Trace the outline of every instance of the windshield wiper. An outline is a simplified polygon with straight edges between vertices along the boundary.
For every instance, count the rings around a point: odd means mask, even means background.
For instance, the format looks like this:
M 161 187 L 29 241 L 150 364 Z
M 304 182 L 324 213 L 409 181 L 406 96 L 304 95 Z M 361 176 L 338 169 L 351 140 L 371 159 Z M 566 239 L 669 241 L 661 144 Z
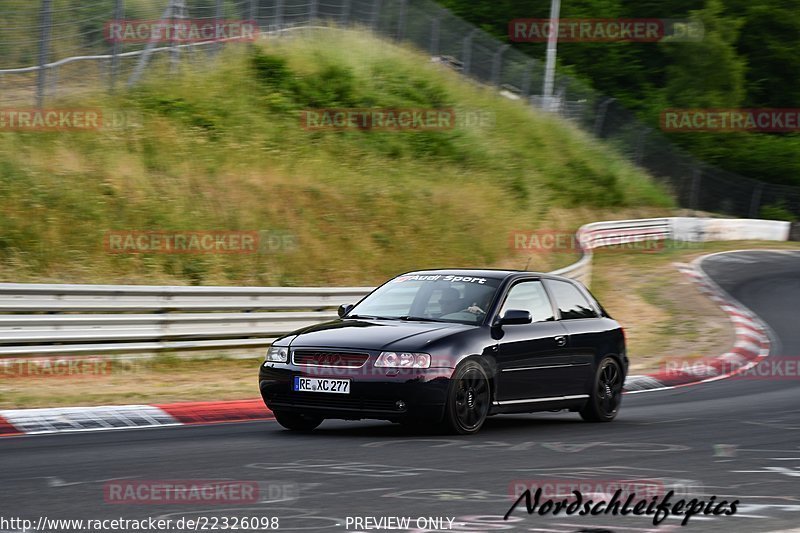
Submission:
M 433 318 L 413 316 L 407 315 L 405 316 L 397 317 L 401 320 L 406 321 L 418 321 L 439 322 L 443 322 L 442 320 L 438 320 Z
M 361 315 L 355 314 L 357 315 L 349 315 L 343 318 L 361 319 L 384 320 L 390 320 L 397 319 L 394 317 L 385 317 L 369 315 Z

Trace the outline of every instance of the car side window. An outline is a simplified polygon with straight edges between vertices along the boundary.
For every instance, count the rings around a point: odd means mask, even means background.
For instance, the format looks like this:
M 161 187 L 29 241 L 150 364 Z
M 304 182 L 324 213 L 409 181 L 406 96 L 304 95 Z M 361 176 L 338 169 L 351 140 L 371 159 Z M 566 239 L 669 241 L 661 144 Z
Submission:
M 512 286 L 500 311 L 500 317 L 509 309 L 527 310 L 531 313 L 534 322 L 538 322 L 551 321 L 555 320 L 551 304 L 541 281 L 535 281 L 523 281 Z
M 597 314 L 592 306 L 583 294 L 579 291 L 577 287 L 571 283 L 562 281 L 551 280 L 547 280 L 547 286 L 554 298 L 562 319 L 572 319 L 597 318 Z

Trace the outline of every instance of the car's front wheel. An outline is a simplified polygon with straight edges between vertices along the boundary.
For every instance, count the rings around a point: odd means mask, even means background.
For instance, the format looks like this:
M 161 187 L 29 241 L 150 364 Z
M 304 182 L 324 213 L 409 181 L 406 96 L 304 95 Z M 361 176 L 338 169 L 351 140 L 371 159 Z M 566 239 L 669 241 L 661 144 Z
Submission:
M 478 432 L 485 421 L 489 411 L 490 395 L 489 379 L 482 365 L 475 361 L 469 360 L 457 368 L 452 378 L 446 409 L 445 422 L 448 429 L 460 434 L 472 434 Z
M 310 431 L 316 428 L 322 423 L 324 419 L 318 416 L 302 414 L 273 411 L 273 414 L 277 422 L 286 429 L 297 431 Z
M 623 374 L 620 364 L 612 357 L 606 357 L 601 361 L 596 373 L 592 390 L 589 400 L 580 412 L 581 417 L 585 420 L 591 422 L 609 422 L 617 416 L 621 402 L 623 385 Z

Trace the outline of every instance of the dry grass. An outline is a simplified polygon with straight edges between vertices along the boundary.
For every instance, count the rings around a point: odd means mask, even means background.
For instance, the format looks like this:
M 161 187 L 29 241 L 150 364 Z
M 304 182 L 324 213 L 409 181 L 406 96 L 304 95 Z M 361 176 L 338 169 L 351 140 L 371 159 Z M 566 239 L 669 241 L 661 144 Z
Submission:
M 734 332 L 728 317 L 710 300 L 702 295 L 685 275 L 680 273 L 673 264 L 677 262 L 687 263 L 700 256 L 721 251 L 744 249 L 800 249 L 799 243 L 751 241 L 746 242 L 708 243 L 692 245 L 687 249 L 667 249 L 654 253 L 632 253 L 600 252 L 595 255 L 592 291 L 612 316 L 622 324 L 626 331 L 628 352 L 634 373 L 657 369 L 670 359 L 690 359 L 719 354 L 730 348 L 734 339 Z

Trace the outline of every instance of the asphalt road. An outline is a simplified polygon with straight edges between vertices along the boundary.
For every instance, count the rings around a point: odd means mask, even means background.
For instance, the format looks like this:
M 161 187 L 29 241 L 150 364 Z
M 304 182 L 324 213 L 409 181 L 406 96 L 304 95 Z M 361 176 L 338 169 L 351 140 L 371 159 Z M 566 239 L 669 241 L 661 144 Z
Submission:
M 0 517 L 109 519 L 114 518 L 199 518 L 208 527 L 232 517 L 278 517 L 281 531 L 366 531 L 367 522 L 355 528 L 354 517 L 411 517 L 410 531 L 427 531 L 418 517 L 452 519 L 455 531 L 769 531 L 789 529 L 800 523 L 800 381 L 774 378 L 730 380 L 666 391 L 625 396 L 621 414 L 613 424 L 595 425 L 584 423 L 575 414 L 557 413 L 491 418 L 477 437 L 422 436 L 384 422 L 326 422 L 312 435 L 291 434 L 272 422 L 19 437 L 0 440 Z M 734 516 L 693 516 L 685 528 L 678 518 L 668 518 L 656 528 L 651 517 L 527 515 L 523 504 L 504 522 L 515 484 L 547 481 L 609 487 L 619 480 L 636 480 L 683 496 L 740 502 Z M 703 265 L 708 275 L 771 326 L 774 350 L 767 361 L 800 356 L 800 252 L 748 252 L 711 256 Z M 151 503 L 108 503 L 109 488 L 128 481 L 231 480 L 259 482 L 257 502 Z M 20 531 L 19 525 L 0 521 L 0 531 Z

